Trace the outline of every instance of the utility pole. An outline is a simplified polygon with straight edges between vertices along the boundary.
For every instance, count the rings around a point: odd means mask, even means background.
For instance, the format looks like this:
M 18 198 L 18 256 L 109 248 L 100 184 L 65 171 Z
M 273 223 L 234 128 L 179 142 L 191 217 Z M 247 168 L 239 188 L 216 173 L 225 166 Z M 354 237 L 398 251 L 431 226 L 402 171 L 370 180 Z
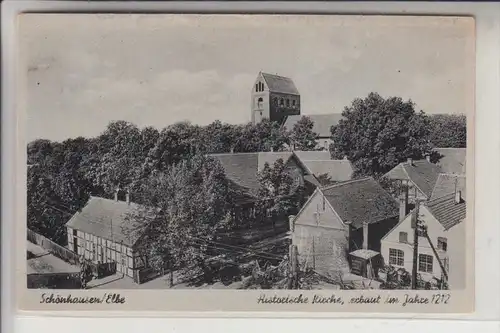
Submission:
M 412 280 L 412 289 L 415 290 L 417 289 L 417 283 L 418 261 L 418 240 L 419 236 L 418 233 L 419 227 L 418 223 L 419 213 L 419 207 L 420 203 L 418 199 L 416 199 L 416 203 L 414 212 L 412 215 L 412 226 L 414 229 L 413 253 L 413 257 Z
M 315 238 L 313 235 L 312 240 L 312 248 L 313 264 L 313 269 L 316 269 L 315 260 Z
M 289 261 L 290 259 L 289 265 L 290 267 L 288 279 L 288 289 L 296 289 L 297 287 L 297 249 L 295 245 L 290 245 L 289 248 Z
M 425 235 L 437 260 L 440 266 L 441 270 L 446 282 L 448 281 L 448 275 L 445 266 L 441 260 L 441 259 L 434 246 L 426 230 L 424 231 Z

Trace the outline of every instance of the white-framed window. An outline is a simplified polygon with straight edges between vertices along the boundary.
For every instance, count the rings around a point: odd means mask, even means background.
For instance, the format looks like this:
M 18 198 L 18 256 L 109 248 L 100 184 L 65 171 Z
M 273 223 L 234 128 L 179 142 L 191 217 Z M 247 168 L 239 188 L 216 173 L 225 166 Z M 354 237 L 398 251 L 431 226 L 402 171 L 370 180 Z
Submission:
M 408 233 L 406 232 L 399 232 L 399 242 L 402 243 L 407 243 L 408 241 Z
M 433 256 L 424 254 L 419 254 L 419 271 L 422 272 L 428 273 L 432 273 L 433 269 Z
M 391 265 L 400 266 L 404 266 L 404 253 L 402 250 L 390 248 L 389 251 L 389 264 Z
M 447 238 L 442 237 L 438 237 L 437 242 L 437 247 L 438 249 L 443 251 L 447 251 Z

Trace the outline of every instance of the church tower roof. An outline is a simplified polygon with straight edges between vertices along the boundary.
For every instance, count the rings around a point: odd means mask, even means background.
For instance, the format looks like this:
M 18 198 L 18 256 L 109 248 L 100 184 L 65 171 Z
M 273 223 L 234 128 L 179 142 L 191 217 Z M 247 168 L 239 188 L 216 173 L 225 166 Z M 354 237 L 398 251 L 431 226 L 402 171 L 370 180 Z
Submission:
M 270 92 L 283 93 L 287 94 L 300 95 L 292 79 L 287 77 L 266 73 L 260 72 L 267 85 Z

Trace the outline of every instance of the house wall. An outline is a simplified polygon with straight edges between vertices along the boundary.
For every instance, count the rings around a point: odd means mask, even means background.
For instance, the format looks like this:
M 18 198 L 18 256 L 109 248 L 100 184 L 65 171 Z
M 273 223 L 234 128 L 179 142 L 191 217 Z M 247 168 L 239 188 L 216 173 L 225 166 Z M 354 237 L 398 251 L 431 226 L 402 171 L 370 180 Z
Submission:
M 67 228 L 68 238 L 68 248 L 79 255 L 95 263 L 105 263 L 116 262 L 117 271 L 133 278 L 133 270 L 136 269 L 139 262 L 134 262 L 134 254 L 131 247 L 94 235 L 70 228 Z
M 292 243 L 297 246 L 299 262 L 301 268 L 312 268 L 322 274 L 329 275 L 333 275 L 339 272 L 349 272 L 348 258 L 349 238 L 349 229 L 342 222 L 333 210 L 319 190 L 317 190 L 306 204 L 295 220 L 294 230 L 292 234 Z
M 465 227 L 467 222 L 462 222 L 446 232 L 448 235 L 448 239 L 453 241 L 448 243 L 449 269 L 448 273 L 449 281 L 448 279 L 449 288 L 453 290 L 458 290 L 466 288 L 467 264 L 466 259 L 466 250 L 470 246 L 467 242 L 466 237 L 466 229 Z
M 402 250 L 404 254 L 404 261 L 403 265 L 391 265 L 398 268 L 401 267 L 405 268 L 408 272 L 412 272 L 413 266 L 413 253 L 414 231 L 411 227 L 411 214 L 408 214 L 403 221 L 387 234 L 385 238 L 381 240 L 381 253 L 384 260 L 385 264 L 389 265 L 389 255 L 390 249 Z M 429 235 L 439 255 L 445 263 L 448 261 L 450 243 L 453 241 L 443 227 L 428 210 L 425 206 L 421 206 L 419 215 L 421 220 L 427 225 Z M 435 257 L 431 247 L 429 243 L 425 237 L 419 237 L 418 253 L 428 255 L 432 257 L 432 272 L 426 272 L 418 271 L 424 280 L 428 281 L 435 277 L 441 279 L 441 269 L 438 261 Z M 448 248 L 446 252 L 438 249 L 438 237 L 442 237 L 447 238 Z M 407 242 L 400 242 L 400 232 L 407 232 Z

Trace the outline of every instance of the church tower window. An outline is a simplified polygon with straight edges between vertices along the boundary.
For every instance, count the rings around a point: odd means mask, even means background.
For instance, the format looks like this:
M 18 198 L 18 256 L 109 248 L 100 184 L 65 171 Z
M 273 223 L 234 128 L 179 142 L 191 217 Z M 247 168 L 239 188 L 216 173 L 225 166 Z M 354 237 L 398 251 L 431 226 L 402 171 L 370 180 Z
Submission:
M 258 91 L 259 93 L 259 84 L 256 84 L 256 89 L 255 87 L 257 93 Z
M 263 99 L 261 96 L 258 100 L 257 105 L 258 109 L 262 109 L 263 103 Z

